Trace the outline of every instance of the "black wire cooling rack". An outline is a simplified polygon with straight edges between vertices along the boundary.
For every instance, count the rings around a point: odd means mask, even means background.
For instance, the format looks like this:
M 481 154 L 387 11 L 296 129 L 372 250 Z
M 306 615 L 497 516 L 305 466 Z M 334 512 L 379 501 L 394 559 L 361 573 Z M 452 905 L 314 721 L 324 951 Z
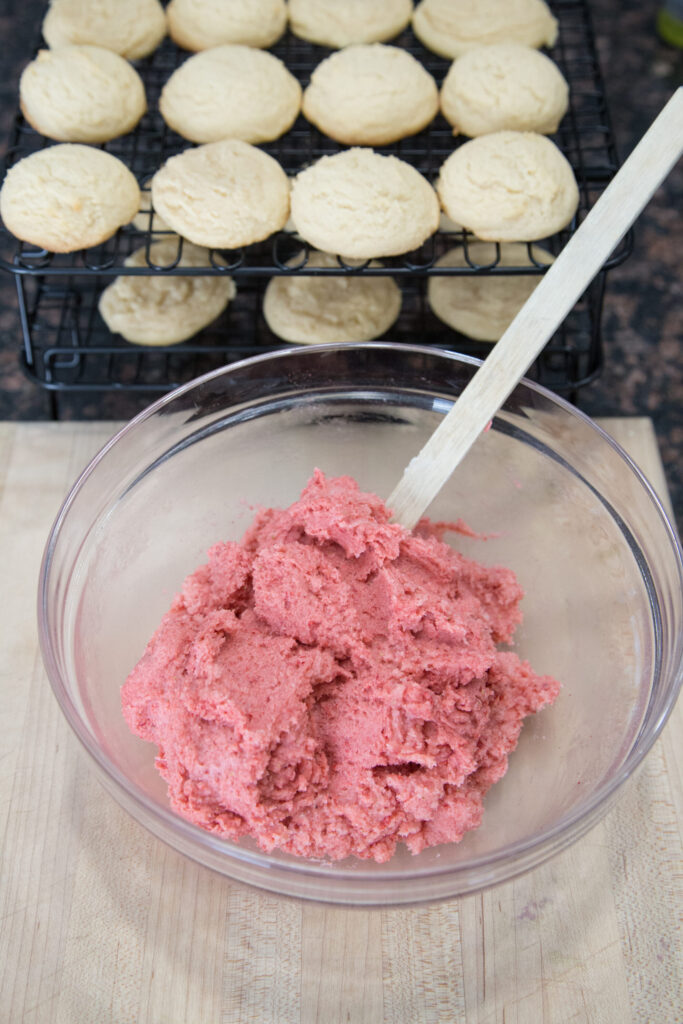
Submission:
M 435 319 L 426 300 L 426 284 L 432 274 L 541 274 L 544 267 L 533 264 L 532 247 L 526 247 L 533 266 L 498 267 L 498 249 L 486 267 L 471 261 L 463 268 L 436 268 L 435 261 L 453 245 L 467 246 L 472 237 L 459 230 L 440 230 L 416 252 L 383 260 L 383 269 L 363 266 L 307 269 L 308 247 L 286 230 L 257 245 L 214 253 L 209 268 L 178 268 L 183 240 L 178 240 L 177 258 L 166 266 L 124 267 L 124 260 L 131 252 L 158 239 L 150 208 L 140 227 L 127 226 L 100 247 L 69 254 L 52 254 L 20 242 L 0 228 L 0 267 L 14 274 L 23 338 L 22 366 L 32 379 L 51 393 L 125 391 L 154 396 L 227 362 L 286 345 L 269 331 L 261 312 L 263 291 L 270 277 L 286 274 L 392 274 L 404 293 L 401 317 L 384 337 L 396 341 L 438 345 L 485 358 L 491 347 L 464 337 Z M 618 165 L 587 1 L 558 0 L 550 5 L 559 22 L 558 42 L 550 53 L 569 82 L 570 106 L 554 139 L 575 170 L 580 197 L 578 213 L 565 230 L 541 244 L 557 254 L 618 169 Z M 194 338 L 177 346 L 150 348 L 131 344 L 109 332 L 97 311 L 98 296 L 113 276 L 120 274 L 231 274 L 238 294 L 222 316 Z M 601 318 L 606 272 L 629 256 L 631 235 L 623 241 L 534 365 L 528 375 L 575 400 L 579 388 L 599 374 L 602 364 Z M 148 111 L 134 131 L 101 147 L 124 161 L 144 188 L 163 161 L 190 145 L 166 126 L 158 111 L 158 97 L 164 83 L 188 55 L 167 39 L 150 57 L 135 64 L 147 88 Z M 463 139 L 454 138 L 447 122 L 439 115 L 425 132 L 377 150 L 408 161 L 434 183 L 444 160 Z M 316 159 L 343 149 L 300 116 L 286 136 L 263 146 L 290 175 Z M 287 34 L 273 49 L 304 87 L 317 64 L 331 52 Z M 18 112 L 6 159 L 6 166 L 52 143 L 35 132 Z M 413 53 L 441 85 L 450 63 L 426 50 L 408 28 L 395 42 Z

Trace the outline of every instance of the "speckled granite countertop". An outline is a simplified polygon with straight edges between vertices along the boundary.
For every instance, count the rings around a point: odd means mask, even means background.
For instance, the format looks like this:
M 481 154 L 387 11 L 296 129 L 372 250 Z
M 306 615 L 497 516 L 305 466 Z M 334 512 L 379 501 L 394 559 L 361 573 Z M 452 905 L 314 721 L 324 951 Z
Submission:
M 599 378 L 579 392 L 578 405 L 591 416 L 647 415 L 653 418 L 679 527 L 683 527 L 683 326 L 680 265 L 683 248 L 683 222 L 679 212 L 683 206 L 683 168 L 680 164 L 651 202 L 637 226 L 634 251 L 626 261 L 608 275 L 603 322 L 605 366 Z M 592 0 L 590 5 L 618 152 L 624 158 L 683 78 L 683 53 L 659 41 L 654 26 L 658 4 L 652 0 Z M 17 362 L 21 341 L 13 284 L 8 275 L 0 274 L 0 420 L 36 420 L 50 418 L 47 395 L 25 378 Z M 18 78 L 37 36 L 37 25 L 45 6 L 43 0 L 0 0 L 0 36 L 5 44 L 0 55 L 0 147 L 4 150 L 16 107 Z M 126 418 L 141 406 L 131 407 L 125 396 L 108 394 L 73 405 L 63 404 L 59 413 L 66 418 Z

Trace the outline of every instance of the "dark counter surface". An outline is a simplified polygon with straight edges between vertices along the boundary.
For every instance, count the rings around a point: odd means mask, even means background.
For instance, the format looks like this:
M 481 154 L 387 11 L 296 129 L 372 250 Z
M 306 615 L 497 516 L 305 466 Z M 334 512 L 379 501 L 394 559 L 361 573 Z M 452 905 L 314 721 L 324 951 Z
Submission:
M 580 390 L 577 405 L 591 416 L 648 415 L 654 423 L 679 528 L 683 527 L 683 333 L 681 259 L 683 248 L 683 165 L 679 164 L 649 205 L 636 226 L 633 254 L 608 275 L 603 321 L 605 367 L 598 379 Z M 659 3 L 634 0 L 593 0 L 590 4 L 611 117 L 620 158 L 626 157 L 683 77 L 683 53 L 659 41 L 654 28 Z M 0 272 L 0 420 L 37 420 L 50 418 L 48 396 L 25 377 L 18 364 L 21 340 L 13 282 L 10 275 Z M 16 109 L 18 78 L 32 51 L 45 5 L 41 0 L 0 0 L 0 37 L 5 45 L 0 49 L 0 152 L 4 152 Z M 110 393 L 59 405 L 62 418 L 104 419 L 127 418 L 139 410 L 141 401 Z

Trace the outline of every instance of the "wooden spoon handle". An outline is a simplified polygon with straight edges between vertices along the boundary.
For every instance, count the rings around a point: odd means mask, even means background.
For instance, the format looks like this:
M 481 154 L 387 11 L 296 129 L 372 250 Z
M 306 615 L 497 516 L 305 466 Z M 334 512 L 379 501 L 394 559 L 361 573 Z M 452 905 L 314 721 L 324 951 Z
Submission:
M 552 265 L 421 451 L 412 459 L 387 502 L 395 520 L 411 530 L 474 442 L 490 421 L 603 265 L 683 152 L 683 87 L 679 87 L 620 169 Z

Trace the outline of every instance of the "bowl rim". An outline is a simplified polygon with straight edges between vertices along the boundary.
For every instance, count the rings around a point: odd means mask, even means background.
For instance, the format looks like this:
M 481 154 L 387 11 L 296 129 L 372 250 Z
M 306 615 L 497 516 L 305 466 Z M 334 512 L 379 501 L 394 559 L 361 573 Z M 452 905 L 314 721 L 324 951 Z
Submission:
M 221 837 L 194 824 L 150 798 L 113 763 L 99 747 L 63 683 L 50 639 L 47 588 L 53 552 L 67 515 L 80 490 L 110 450 L 147 419 L 192 390 L 214 380 L 258 363 L 309 357 L 318 353 L 374 349 L 399 350 L 478 368 L 482 360 L 444 348 L 384 342 L 309 345 L 283 348 L 232 362 L 199 376 L 160 397 L 120 427 L 88 462 L 69 489 L 52 524 L 42 556 L 38 583 L 37 606 L 40 648 L 51 688 L 72 730 L 104 776 L 160 826 L 161 833 L 136 816 L 136 820 L 159 838 L 179 832 L 185 839 L 184 853 L 204 864 L 201 857 L 185 847 L 199 845 L 221 855 L 227 864 L 233 859 L 263 870 L 325 882 L 368 882 L 379 887 L 400 882 L 425 882 L 450 876 L 455 879 L 473 871 L 489 869 L 508 863 L 511 870 L 463 891 L 474 892 L 489 885 L 502 883 L 540 864 L 581 837 L 600 820 L 618 791 L 642 762 L 658 738 L 675 705 L 683 683 L 683 637 L 678 637 L 679 671 L 671 682 L 659 714 L 644 738 L 642 721 L 617 772 L 594 790 L 587 801 L 576 804 L 556 822 L 540 832 L 485 855 L 469 857 L 455 865 L 392 868 L 390 861 L 380 866 L 353 857 L 353 868 L 343 867 L 346 861 L 328 861 L 277 853 L 282 859 L 274 862 L 270 854 Z M 683 591 L 683 550 L 668 515 L 654 489 L 632 458 L 604 428 L 561 396 L 525 377 L 518 383 L 545 398 L 593 430 L 620 457 L 646 493 L 671 546 L 676 561 L 679 581 Z M 516 860 L 536 852 L 527 865 L 514 867 Z M 416 893 L 413 904 L 429 898 Z M 328 902 L 349 903 L 331 896 Z M 364 864 L 370 864 L 371 870 L 363 871 Z M 119 792 L 108 790 L 117 798 Z

